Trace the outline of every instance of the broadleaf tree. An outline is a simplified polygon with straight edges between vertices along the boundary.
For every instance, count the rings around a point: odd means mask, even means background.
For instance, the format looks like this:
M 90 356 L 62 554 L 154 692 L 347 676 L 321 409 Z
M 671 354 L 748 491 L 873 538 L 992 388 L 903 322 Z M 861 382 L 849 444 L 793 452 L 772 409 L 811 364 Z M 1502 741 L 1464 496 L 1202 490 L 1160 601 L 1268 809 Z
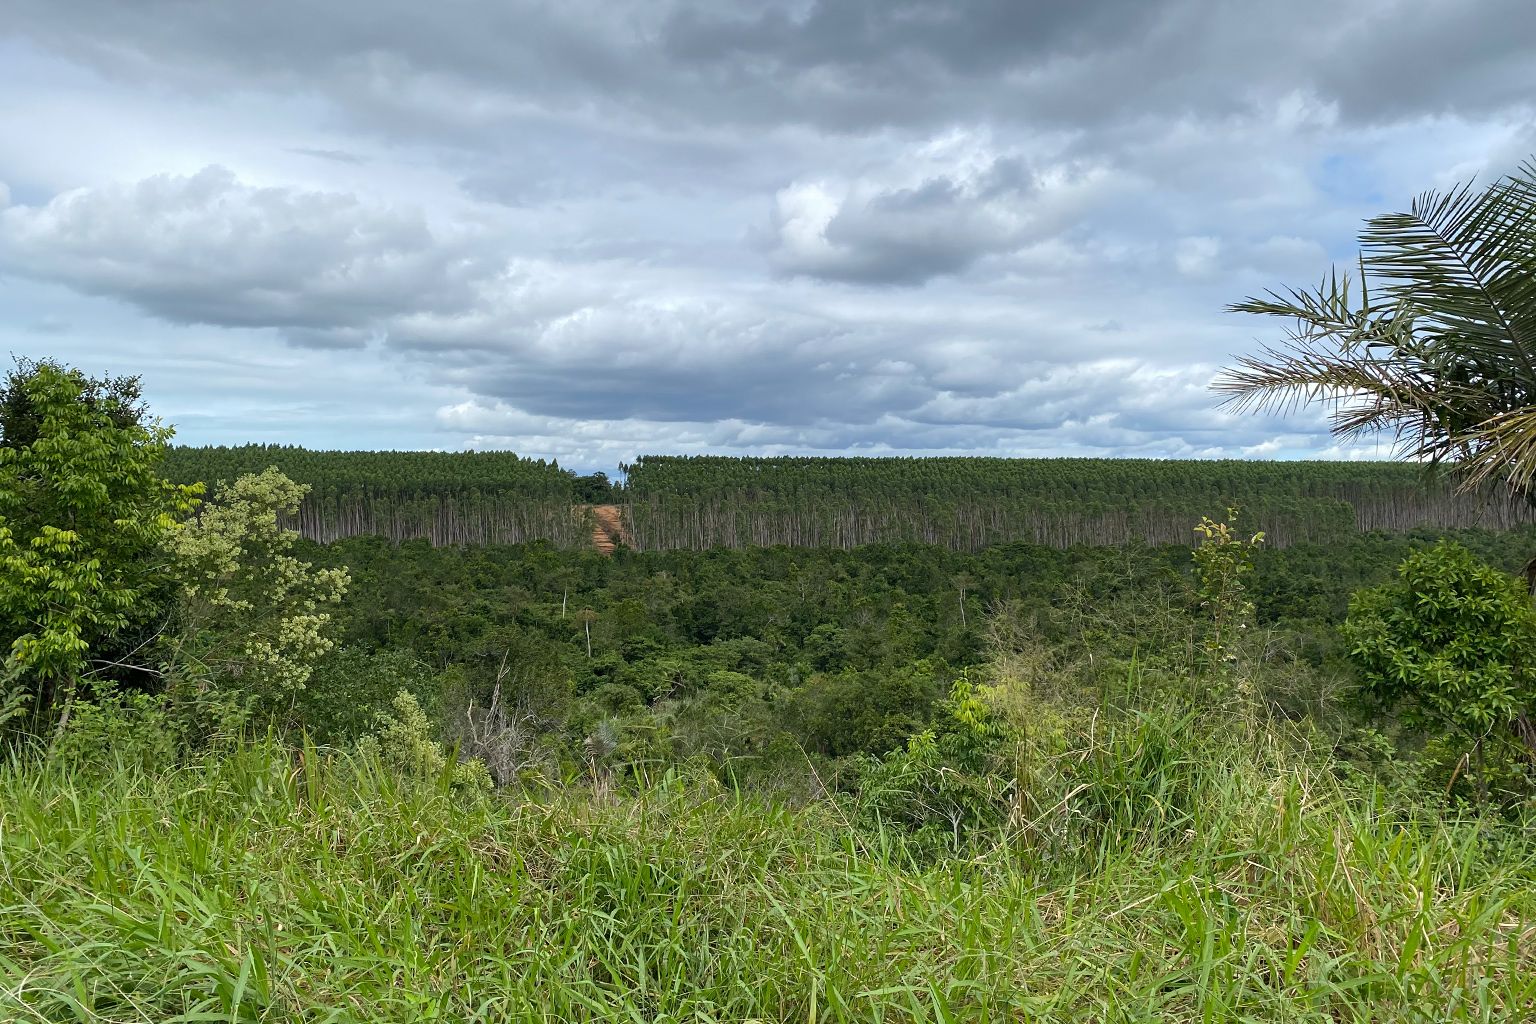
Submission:
M 56 713 L 63 727 L 80 677 L 101 669 L 102 648 L 156 613 L 156 593 L 164 579 L 164 539 L 197 503 L 200 485 L 171 486 L 156 473 L 173 432 L 146 414 L 137 377 L 95 379 L 51 360 L 20 361 L 8 377 L 0 404 L 0 622 L 7 648 L 8 703 L 14 706 L 18 691 L 28 692 L 39 720 Z
M 259 474 L 247 474 L 222 487 L 194 521 L 166 536 L 166 547 L 173 556 L 182 584 L 181 601 L 169 659 L 173 686 L 184 681 L 266 704 L 270 710 L 280 710 L 306 683 L 317 660 L 332 648 L 329 606 L 339 603 L 349 582 L 346 569 L 317 569 L 290 553 L 299 533 L 280 524 L 281 514 L 294 514 L 308 490 L 272 467 Z

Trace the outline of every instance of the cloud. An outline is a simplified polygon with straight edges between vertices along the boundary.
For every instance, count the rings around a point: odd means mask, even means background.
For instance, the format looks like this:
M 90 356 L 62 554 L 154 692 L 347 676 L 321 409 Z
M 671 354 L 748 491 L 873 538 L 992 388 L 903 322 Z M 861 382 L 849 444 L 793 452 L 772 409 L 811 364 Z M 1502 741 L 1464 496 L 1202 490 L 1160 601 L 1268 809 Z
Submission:
M 0 332 L 39 345 L 29 324 L 72 324 L 46 344 L 93 359 L 117 336 L 151 340 L 169 322 L 207 346 L 271 346 L 285 363 L 335 375 L 325 435 L 353 409 L 375 409 L 379 380 L 396 375 L 402 419 L 433 424 L 417 445 L 506 444 L 594 464 L 647 450 L 946 452 L 1287 456 L 1326 448 L 1326 421 L 1309 413 L 1284 423 L 1223 414 L 1204 387 L 1217 366 L 1271 334 L 1222 310 L 1240 296 L 1316 278 L 1350 257 L 1361 218 L 1403 205 L 1420 188 L 1509 169 L 1531 150 L 1536 10 L 1488 0 L 1237 5 L 1211 0 L 910 0 L 896 5 L 869 0 L 466 0 L 443 8 L 396 0 L 220 5 L 10 2 L 0 62 L 0 174 L 16 197 L 0 207 Z M 194 390 L 166 396 L 164 413 L 222 420 L 221 440 L 262 419 L 256 401 L 213 412 Z M 148 379 L 189 379 L 163 343 L 123 344 Z
M 345 164 L 361 165 L 367 163 L 369 158 L 340 150 L 322 149 L 303 147 L 290 147 L 289 152 Z
M 44 316 L 26 325 L 25 330 L 31 333 L 41 335 L 60 335 L 71 331 L 71 325 L 55 316 Z
M 39 207 L 13 206 L 0 213 L 0 265 L 11 273 L 61 283 L 87 294 L 116 298 L 172 323 L 277 328 L 296 344 L 352 348 L 366 341 L 368 327 L 402 312 L 463 307 L 480 264 L 468 248 L 436 238 L 418 210 L 368 205 L 349 194 L 243 184 L 230 171 L 214 165 L 189 176 L 160 175 L 134 183 L 72 190 Z
M 1039 171 L 1017 152 L 999 151 L 984 132 L 955 130 L 918 144 L 850 182 L 800 181 L 779 190 L 773 198 L 768 258 L 778 272 L 832 281 L 876 285 L 918 285 L 939 276 L 962 273 L 987 256 L 1014 252 L 1059 235 L 1096 198 L 1115 188 L 1106 169 L 1073 159 L 1048 160 Z
M 1221 246 L 1219 238 L 1205 236 L 1193 236 L 1180 239 L 1174 247 L 1174 261 L 1180 272 L 1189 275 L 1200 275 L 1208 273 L 1214 269 Z
M 322 91 L 360 120 L 482 147 L 506 144 L 492 128 L 537 110 L 625 123 L 757 126 L 796 123 L 856 133 L 894 124 L 926 129 L 958 120 L 1069 125 L 1105 124 L 1172 112 L 1216 116 L 1253 110 L 1285 94 L 1313 95 L 1355 122 L 1376 123 L 1422 112 L 1470 114 L 1527 101 L 1536 80 L 1531 54 L 1536 8 L 1497 0 L 1361 0 L 1344 8 L 1319 0 L 1267 6 L 1206 0 L 908 0 L 788 0 L 781 2 L 466 0 L 445 11 L 406 0 L 311 3 L 287 0 L 230 7 L 82 0 L 66 8 L 46 0 L 12 0 L 6 11 L 10 31 L 126 80 L 167 82 L 185 89 Z
M 1032 218 L 1026 202 L 1035 185 L 1030 174 L 1015 160 L 998 160 L 976 175 L 938 175 L 906 186 L 879 188 L 860 183 L 836 198 L 823 183 L 796 184 L 778 192 L 774 205 L 775 246 L 770 257 L 781 271 L 833 280 L 875 284 L 917 284 L 939 275 L 963 271 L 984 255 L 1015 249 L 1023 243 Z
M 830 396 L 806 365 L 837 349 L 847 328 L 806 313 L 766 308 L 747 296 L 722 294 L 702 299 L 686 276 L 630 264 L 567 266 L 537 262 L 516 264 L 482 292 L 478 306 L 451 317 L 427 314 L 395 320 L 389 345 L 435 365 L 441 374 L 480 394 L 517 403 L 520 407 L 545 415 L 640 417 L 662 421 L 746 415 L 791 420 L 809 413 Z
M 745 417 L 649 419 L 535 413 L 515 402 L 478 398 L 439 407 L 437 417 L 444 430 L 469 435 L 475 447 L 505 447 L 557 457 L 566 465 L 613 466 L 647 452 L 750 454 L 887 454 L 904 455 L 983 454 L 1010 457 L 1116 454 L 1165 458 L 1290 456 L 1319 452 L 1315 436 L 1302 433 L 1276 434 L 1272 425 L 1213 411 L 1203 390 L 1209 374 L 1202 370 L 1175 372 L 1141 363 L 1121 361 L 1071 368 L 1049 368 L 993 401 L 971 404 L 940 393 L 918 408 L 887 412 L 867 422 L 829 415 L 802 423 L 764 422 Z

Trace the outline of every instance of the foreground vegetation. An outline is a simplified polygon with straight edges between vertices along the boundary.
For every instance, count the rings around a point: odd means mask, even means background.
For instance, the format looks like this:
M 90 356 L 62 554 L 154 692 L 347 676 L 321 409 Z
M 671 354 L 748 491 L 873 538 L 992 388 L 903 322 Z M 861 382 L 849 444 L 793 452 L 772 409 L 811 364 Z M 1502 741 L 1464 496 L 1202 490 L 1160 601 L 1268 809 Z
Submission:
M 857 802 L 823 802 L 796 811 L 721 788 L 707 773 L 672 770 L 619 795 L 579 785 L 527 793 L 465 791 L 440 778 L 409 779 L 339 755 L 259 741 L 159 772 L 128 766 L 100 771 L 12 762 L 0 777 L 0 1004 L 7 1018 L 41 1020 L 1096 1020 L 1442 1021 L 1515 1019 L 1536 1004 L 1536 851 L 1527 832 L 1480 816 L 1390 805 L 1370 783 L 1345 780 L 1288 732 L 1237 718 L 1174 722 L 1153 711 L 1096 729 L 1067 793 L 1041 792 L 1028 826 L 1001 831 L 963 859 L 915 855 L 897 830 L 857 826 Z
M 1357 293 L 1346 278 L 1237 307 L 1294 321 L 1290 344 L 1245 362 L 1221 383 L 1239 405 L 1339 399 L 1338 432 L 1388 429 L 1415 456 L 1454 463 L 1466 490 L 1411 467 L 1027 460 L 641 459 L 622 488 L 514 456 L 174 448 L 131 378 L 96 380 L 56 363 L 19 361 L 0 399 L 0 1019 L 41 1021 L 360 1020 L 847 1021 L 1504 1021 L 1536 1014 L 1536 539 L 1531 502 L 1536 179 L 1530 167 L 1479 192 L 1465 186 L 1369 224 Z M 591 503 L 623 504 L 627 544 L 610 560 L 586 549 Z

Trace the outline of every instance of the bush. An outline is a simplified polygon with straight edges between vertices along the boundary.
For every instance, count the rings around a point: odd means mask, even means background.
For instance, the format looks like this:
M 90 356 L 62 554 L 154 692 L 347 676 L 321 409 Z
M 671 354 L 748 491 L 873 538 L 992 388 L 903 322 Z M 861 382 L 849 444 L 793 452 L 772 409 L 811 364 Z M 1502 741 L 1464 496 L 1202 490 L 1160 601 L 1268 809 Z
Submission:
M 942 702 L 934 726 L 912 737 L 904 750 L 891 751 L 882 758 L 865 760 L 859 810 L 867 822 L 900 824 L 915 833 L 921 845 L 947 847 L 958 854 L 965 839 L 975 831 L 993 829 L 1008 819 L 1014 780 L 998 757 L 1012 738 L 1006 726 L 996 718 L 964 674 L 952 686 L 949 699 Z
M 397 693 L 410 692 L 430 718 L 435 713 L 439 699 L 438 682 L 427 667 L 408 651 L 377 651 L 354 647 L 341 647 L 329 653 L 315 667 L 303 690 L 296 694 L 292 716 L 316 744 L 351 745 L 375 728 L 378 714 L 389 710 Z
M 150 771 L 173 764 L 180 751 L 183 730 L 178 728 L 167 696 L 112 690 L 77 702 L 70 720 L 53 745 L 52 755 L 64 763 L 94 771 L 109 771 L 121 766 L 137 766 Z
M 1397 712 L 1407 726 L 1437 735 L 1444 733 L 1469 749 L 1481 794 L 1487 795 L 1488 744 L 1507 745 L 1536 699 L 1536 615 L 1529 592 L 1519 580 L 1477 561 L 1469 550 L 1446 540 L 1432 548 L 1412 553 L 1400 566 L 1398 582 L 1358 592 L 1352 599 L 1349 616 L 1342 630 L 1365 689 L 1384 709 Z
M 432 723 L 411 693 L 401 690 L 392 702 L 398 718 L 380 712 L 377 717 L 380 728 L 376 735 L 365 737 L 358 745 L 359 754 L 366 760 L 377 762 L 392 770 L 421 781 L 436 779 L 449 772 L 450 760 L 440 743 L 432 739 Z M 449 777 L 453 785 L 477 788 L 491 788 L 493 783 L 485 763 L 477 759 L 453 763 Z
M 947 666 L 926 659 L 896 670 L 846 670 L 834 675 L 816 675 L 794 694 L 794 709 L 809 749 L 835 757 L 861 754 L 879 755 L 903 747 L 909 738 L 924 728 L 936 698 L 943 696 Z

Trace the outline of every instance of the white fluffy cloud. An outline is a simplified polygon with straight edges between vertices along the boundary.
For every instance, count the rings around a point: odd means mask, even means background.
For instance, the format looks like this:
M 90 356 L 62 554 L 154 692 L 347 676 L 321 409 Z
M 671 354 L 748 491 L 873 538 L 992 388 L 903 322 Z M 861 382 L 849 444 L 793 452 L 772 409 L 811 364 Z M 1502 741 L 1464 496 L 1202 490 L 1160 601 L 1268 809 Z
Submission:
M 1023 169 L 1011 164 L 991 167 L 989 174 L 966 177 L 935 176 L 905 187 L 873 188 L 863 181 L 835 192 L 820 182 L 797 183 L 782 190 L 775 196 L 774 215 L 777 243 L 770 256 L 781 271 L 833 280 L 873 284 L 917 284 L 939 275 L 964 271 L 983 255 L 1016 250 L 1025 243 L 1034 218 L 1026 200 L 1034 184 Z
M 419 210 L 371 206 L 348 194 L 243 184 L 226 168 L 211 166 L 189 176 L 160 175 L 136 182 L 70 190 L 37 207 L 17 205 L 0 212 L 0 262 L 11 273 L 65 284 L 87 294 L 114 297 L 171 322 L 278 328 L 296 344 L 330 347 L 361 347 L 388 317 L 407 312 L 461 309 L 469 299 L 481 264 L 466 247 L 434 236 Z

